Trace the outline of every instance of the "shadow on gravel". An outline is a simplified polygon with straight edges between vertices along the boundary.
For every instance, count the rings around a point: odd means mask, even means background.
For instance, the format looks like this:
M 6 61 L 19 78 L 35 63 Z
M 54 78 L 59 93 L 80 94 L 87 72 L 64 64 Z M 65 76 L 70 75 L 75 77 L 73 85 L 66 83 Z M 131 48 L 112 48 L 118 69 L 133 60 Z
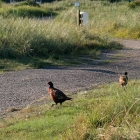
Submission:
M 114 74 L 112 75 L 116 74 L 116 72 L 107 70 L 101 70 L 97 69 L 99 70 L 95 69 L 81 69 L 84 70 L 96 72 L 108 74 Z
M 68 67 L 62 66 L 50 66 L 46 67 L 46 69 L 59 70 L 76 70 L 89 71 L 97 72 L 101 73 L 110 74 L 114 74 L 112 75 L 116 74 L 116 72 L 108 70 L 98 69 L 87 68 L 76 66 L 78 67 L 74 67 L 68 66 L 70 67 L 66 66 Z

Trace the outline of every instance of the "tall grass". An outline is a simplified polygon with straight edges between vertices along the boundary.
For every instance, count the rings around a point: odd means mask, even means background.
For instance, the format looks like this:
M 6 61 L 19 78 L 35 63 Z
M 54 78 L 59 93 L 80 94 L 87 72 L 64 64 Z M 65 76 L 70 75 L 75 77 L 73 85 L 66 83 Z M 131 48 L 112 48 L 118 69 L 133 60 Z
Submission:
M 87 55 L 94 56 L 98 53 L 94 53 L 103 49 L 113 49 L 120 48 L 119 44 L 109 42 L 108 38 L 123 38 L 140 39 L 140 29 L 139 7 L 131 8 L 129 7 L 127 2 L 111 3 L 104 1 L 96 1 L 84 0 L 80 1 L 80 5 L 79 9 L 82 11 L 88 12 L 89 16 L 89 22 L 87 26 L 77 27 L 76 18 L 76 14 L 77 10 L 74 6 L 74 1 L 73 0 L 69 1 L 56 1 L 52 3 L 48 4 L 43 4 L 39 7 L 27 6 L 11 6 L 3 4 L 0 10 L 1 15 L 0 18 L 0 56 L 3 60 L 4 58 L 8 59 L 15 58 L 21 59 L 22 57 L 26 57 L 31 58 L 38 57 L 42 58 L 46 60 L 55 59 L 55 61 L 60 60 L 67 56 L 72 55 Z M 46 16 L 49 12 L 49 17 L 46 19 L 42 19 L 46 13 Z M 53 12 L 56 12 L 58 15 L 54 18 Z
M 136 6 L 133 8 L 132 9 L 130 5 L 134 3 L 129 3 L 126 1 L 115 3 L 111 3 L 107 1 L 97 1 L 84 0 L 80 1 L 80 8 L 79 6 L 80 11 L 83 11 L 88 12 L 89 16 L 89 19 L 88 30 L 90 30 L 91 34 L 98 34 L 110 37 L 121 38 L 123 38 L 140 39 L 140 34 L 139 30 L 140 26 L 140 21 L 139 14 L 140 12 L 139 7 L 139 2 L 137 2 L 138 4 L 134 4 L 138 6 Z M 53 7 L 57 6 L 59 3 L 59 7 L 60 7 L 65 10 L 66 6 L 67 8 L 68 6 L 71 11 L 72 5 L 72 3 L 74 8 L 74 2 L 76 1 L 70 0 L 72 1 L 59 2 L 53 3 Z M 68 13 L 66 10 L 64 15 L 62 13 L 61 17 L 62 15 L 61 21 L 64 17 L 63 16 L 66 15 L 67 19 L 65 22 L 70 22 L 69 20 L 72 15 L 76 14 L 76 7 L 74 12 L 69 15 L 69 11 Z M 64 5 L 60 5 L 63 3 L 64 3 Z M 44 6 L 46 6 L 45 3 Z
M 47 138 L 57 140 L 57 139 L 64 140 L 89 140 L 102 139 L 106 140 L 119 139 L 140 139 L 140 126 L 139 128 L 140 122 L 139 116 L 140 110 L 140 103 L 139 94 L 140 86 L 139 88 L 140 81 L 136 81 L 132 80 L 127 86 L 125 90 L 119 86 L 116 82 L 109 85 L 104 85 L 93 90 L 88 91 L 79 93 L 73 96 L 73 102 L 65 102 L 62 107 L 55 107 L 51 108 L 45 105 L 38 106 L 34 105 L 24 109 L 17 113 L 13 117 L 7 117 L 0 121 L 0 125 L 1 127 L 0 131 L 0 135 L 2 139 L 8 139 L 12 140 L 17 139 L 35 140 L 38 139 L 43 140 Z
M 98 49 L 98 46 L 102 48 L 112 47 L 113 48 L 107 41 L 99 37 L 92 34 L 85 28 L 84 27 L 80 29 L 76 27 L 74 23 L 75 19 L 72 15 L 69 20 L 69 23 L 66 22 L 68 13 L 64 15 L 63 16 L 63 20 L 58 19 L 52 20 L 48 20 L 21 18 L 10 18 L 6 19 L 2 17 L 0 17 L 1 21 L 1 24 L 0 22 L 2 28 L 0 29 L 1 35 L 0 34 L 1 42 L 1 48 L 0 52 L 1 56 L 5 58 L 10 57 L 17 58 L 21 56 L 42 56 L 46 57 L 59 54 L 72 54 L 76 53 L 81 50 L 90 49 L 95 49 L 93 48 Z M 69 10 L 69 15 L 73 13 L 74 9 L 73 8 L 70 12 Z M 84 47 L 87 46 L 92 46 L 88 48 Z
M 99 34 L 103 34 L 108 36 L 110 37 L 123 38 L 140 39 L 140 34 L 139 30 L 140 26 L 139 14 L 140 12 L 139 7 L 137 7 L 133 9 L 129 8 L 127 3 L 126 2 L 118 3 L 110 4 L 112 3 L 102 2 L 93 2 L 89 4 L 89 9 L 83 8 L 83 10 L 86 10 L 89 14 L 90 18 L 89 23 L 91 27 L 91 32 Z M 80 8 L 82 9 L 82 7 Z

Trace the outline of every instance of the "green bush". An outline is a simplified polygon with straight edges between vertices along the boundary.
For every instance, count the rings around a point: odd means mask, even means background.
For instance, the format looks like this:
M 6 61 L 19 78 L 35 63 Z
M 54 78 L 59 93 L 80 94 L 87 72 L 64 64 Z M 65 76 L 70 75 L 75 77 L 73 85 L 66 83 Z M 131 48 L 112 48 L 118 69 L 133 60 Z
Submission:
M 139 6 L 140 6 L 140 0 L 136 0 L 136 1 L 131 2 L 127 5 L 131 8 L 135 8 Z
M 7 8 L 4 10 L 0 12 L 0 14 L 4 17 L 13 17 L 11 16 L 16 17 L 30 17 L 28 18 L 35 17 L 50 16 L 51 16 L 52 12 L 54 16 L 56 14 L 51 11 L 43 8 L 36 7 L 26 6 L 20 6 L 16 7 L 11 7 Z
M 27 5 L 36 7 L 40 7 L 40 5 L 34 1 L 28 0 L 21 2 L 15 5 L 16 6 L 20 6 Z

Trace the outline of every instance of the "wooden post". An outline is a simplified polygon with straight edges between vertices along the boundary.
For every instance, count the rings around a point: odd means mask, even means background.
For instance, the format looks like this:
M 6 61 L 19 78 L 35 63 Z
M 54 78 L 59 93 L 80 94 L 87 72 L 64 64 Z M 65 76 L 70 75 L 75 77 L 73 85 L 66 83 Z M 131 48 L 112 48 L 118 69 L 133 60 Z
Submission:
M 77 26 L 80 26 L 80 10 L 77 10 Z

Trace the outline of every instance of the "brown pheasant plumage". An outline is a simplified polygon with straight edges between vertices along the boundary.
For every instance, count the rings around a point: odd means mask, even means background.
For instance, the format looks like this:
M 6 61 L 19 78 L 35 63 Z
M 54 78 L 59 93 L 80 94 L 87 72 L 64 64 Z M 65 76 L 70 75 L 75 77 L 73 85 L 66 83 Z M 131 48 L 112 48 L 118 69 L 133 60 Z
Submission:
M 127 74 L 129 73 L 125 72 L 124 75 L 120 76 L 119 78 L 119 82 L 122 87 L 126 86 L 128 82 L 128 78 Z
M 66 96 L 61 90 L 54 88 L 53 83 L 52 82 L 48 82 L 49 88 L 48 87 L 48 92 L 50 95 L 50 96 L 57 106 L 57 103 L 60 103 L 60 105 L 63 105 L 61 104 L 67 100 L 71 100 L 72 98 Z M 53 105 L 54 105 L 54 104 L 53 103 Z

